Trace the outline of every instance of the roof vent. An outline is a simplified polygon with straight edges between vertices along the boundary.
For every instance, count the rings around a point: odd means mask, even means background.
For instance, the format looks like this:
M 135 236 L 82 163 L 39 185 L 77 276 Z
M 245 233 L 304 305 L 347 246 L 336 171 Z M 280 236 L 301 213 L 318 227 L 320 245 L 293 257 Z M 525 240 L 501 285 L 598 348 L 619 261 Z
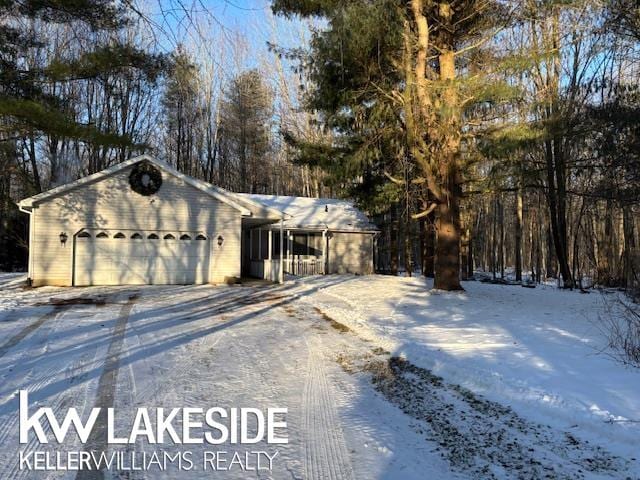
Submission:
M 329 213 L 328 212 L 328 205 L 325 205 L 325 212 Z

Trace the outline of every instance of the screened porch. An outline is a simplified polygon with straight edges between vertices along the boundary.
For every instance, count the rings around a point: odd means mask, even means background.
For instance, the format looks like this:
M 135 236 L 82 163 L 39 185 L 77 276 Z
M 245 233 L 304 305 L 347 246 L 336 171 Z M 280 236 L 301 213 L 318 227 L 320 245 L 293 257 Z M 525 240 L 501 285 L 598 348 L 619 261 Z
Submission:
M 282 234 L 285 240 L 281 247 L 281 231 L 276 225 L 265 228 L 252 228 L 245 231 L 243 241 L 243 273 L 248 276 L 275 281 L 279 280 L 281 264 L 285 274 L 301 276 L 325 274 L 326 259 L 325 254 L 326 244 L 326 231 L 318 231 L 283 229 Z

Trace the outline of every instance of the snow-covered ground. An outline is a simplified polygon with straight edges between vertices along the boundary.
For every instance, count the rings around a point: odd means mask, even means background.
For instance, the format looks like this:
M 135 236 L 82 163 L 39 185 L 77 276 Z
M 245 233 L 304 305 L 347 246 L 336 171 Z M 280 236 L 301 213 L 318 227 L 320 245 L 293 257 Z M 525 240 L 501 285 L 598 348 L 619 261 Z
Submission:
M 423 278 L 373 276 L 332 278 L 333 284 L 325 285 L 326 279 L 308 277 L 299 283 L 315 290 L 308 300 L 328 314 L 394 354 L 402 356 L 451 382 L 461 385 L 488 398 L 510 406 L 525 417 L 571 432 L 600 443 L 628 458 L 640 456 L 640 370 L 620 365 L 603 353 L 607 343 L 600 316 L 605 314 L 603 299 L 598 292 L 586 294 L 542 286 L 533 289 L 476 282 L 464 282 L 465 291 L 451 293 L 431 290 L 431 281 Z
M 117 429 L 125 430 L 138 407 L 287 407 L 288 445 L 153 445 L 140 441 L 129 448 L 132 453 L 191 450 L 195 459 L 205 450 L 278 452 L 271 472 L 245 472 L 239 469 L 215 473 L 215 478 L 384 479 L 512 478 L 639 478 L 640 425 L 632 422 L 605 423 L 606 418 L 640 419 L 640 375 L 595 353 L 602 339 L 593 323 L 600 308 L 596 295 L 467 283 L 465 293 L 449 294 L 430 292 L 422 279 L 334 276 L 300 279 L 281 286 L 177 286 L 21 289 L 21 275 L 0 275 L 0 478 L 86 478 L 71 472 L 32 472 L 18 469 L 18 451 L 83 449 L 79 442 L 18 444 L 18 390 L 29 389 L 31 402 L 62 412 L 77 407 L 85 419 L 92 406 L 115 407 Z M 116 469 L 105 472 L 105 478 L 209 478 L 213 474 L 197 469 L 179 474 L 176 469 L 128 472 Z M 115 450 L 99 435 L 89 437 L 92 450 Z M 100 300 L 97 305 L 81 303 L 88 298 Z M 391 359 L 401 353 L 408 362 Z
M 288 445 L 191 445 L 187 446 L 135 444 L 134 451 L 191 451 L 195 460 L 205 450 L 278 452 L 271 472 L 259 472 L 258 478 L 342 479 L 371 478 L 423 478 L 425 472 L 436 478 L 450 477 L 448 464 L 436 454 L 430 454 L 422 436 L 409 426 L 412 421 L 381 397 L 374 394 L 369 384 L 345 373 L 335 360 L 335 349 L 350 348 L 350 341 L 314 310 L 291 295 L 291 286 L 218 287 L 206 286 L 82 288 L 78 289 L 42 288 L 24 291 L 15 282 L 0 291 L 0 303 L 9 306 L 0 315 L 0 478 L 77 478 L 74 472 L 31 472 L 18 469 L 18 452 L 88 449 L 75 442 L 41 445 L 33 437 L 27 446 L 18 444 L 18 390 L 29 389 L 31 406 L 48 406 L 61 415 L 73 406 L 86 418 L 92 406 L 115 407 L 119 432 L 131 425 L 136 407 L 221 407 L 288 408 Z M 110 471 L 106 478 L 211 478 L 212 471 L 195 470 L 179 473 L 175 470 L 142 472 Z M 107 299 L 104 305 L 72 305 L 53 307 L 50 299 L 93 298 L 97 296 Z M 215 473 L 216 478 L 246 478 L 257 474 L 236 469 Z M 90 448 L 113 451 L 101 438 L 90 438 Z

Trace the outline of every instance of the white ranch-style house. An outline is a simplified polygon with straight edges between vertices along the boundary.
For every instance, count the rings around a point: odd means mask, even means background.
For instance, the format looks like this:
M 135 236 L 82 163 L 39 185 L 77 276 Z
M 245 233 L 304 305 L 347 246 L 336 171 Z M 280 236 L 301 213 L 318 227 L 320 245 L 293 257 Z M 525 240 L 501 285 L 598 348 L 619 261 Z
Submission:
M 113 166 L 102 171 L 20 201 L 19 208 L 30 216 L 28 279 L 35 286 L 48 285 L 71 286 L 143 284 L 192 284 L 234 282 L 244 275 L 282 282 L 285 274 L 300 275 L 342 273 L 373 274 L 374 240 L 377 230 L 364 214 L 348 202 L 343 200 L 245 194 L 233 193 L 181 173 L 170 166 L 147 155 L 143 155 Z

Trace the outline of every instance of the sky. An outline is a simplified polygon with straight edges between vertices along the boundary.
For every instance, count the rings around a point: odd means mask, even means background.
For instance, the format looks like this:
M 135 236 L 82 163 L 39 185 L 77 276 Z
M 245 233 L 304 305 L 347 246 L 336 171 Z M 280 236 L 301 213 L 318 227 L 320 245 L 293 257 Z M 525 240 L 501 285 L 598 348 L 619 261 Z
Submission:
M 272 14 L 269 0 L 140 0 L 141 6 L 153 21 L 162 36 L 161 41 L 164 50 L 169 51 L 174 49 L 177 43 L 184 43 L 188 48 L 205 47 L 211 56 L 217 56 L 223 48 L 229 49 L 240 40 L 244 47 L 243 57 L 244 67 L 255 67 L 268 51 L 267 42 L 272 42 L 284 47 L 298 47 L 301 43 L 301 35 L 308 39 L 308 28 L 306 23 L 298 20 L 289 20 Z
M 280 128 L 284 118 L 289 118 L 289 113 L 300 101 L 298 74 L 294 73 L 294 61 L 276 57 L 266 43 L 274 44 L 285 49 L 304 46 L 310 37 L 309 23 L 305 20 L 274 16 L 271 10 L 271 0 L 136 0 L 140 10 L 149 21 L 157 45 L 165 52 L 171 52 L 179 45 L 183 45 L 202 74 L 201 78 L 211 86 L 211 91 L 214 99 L 221 94 L 240 72 L 255 68 L 262 72 L 265 83 L 270 86 L 274 96 L 273 129 Z

